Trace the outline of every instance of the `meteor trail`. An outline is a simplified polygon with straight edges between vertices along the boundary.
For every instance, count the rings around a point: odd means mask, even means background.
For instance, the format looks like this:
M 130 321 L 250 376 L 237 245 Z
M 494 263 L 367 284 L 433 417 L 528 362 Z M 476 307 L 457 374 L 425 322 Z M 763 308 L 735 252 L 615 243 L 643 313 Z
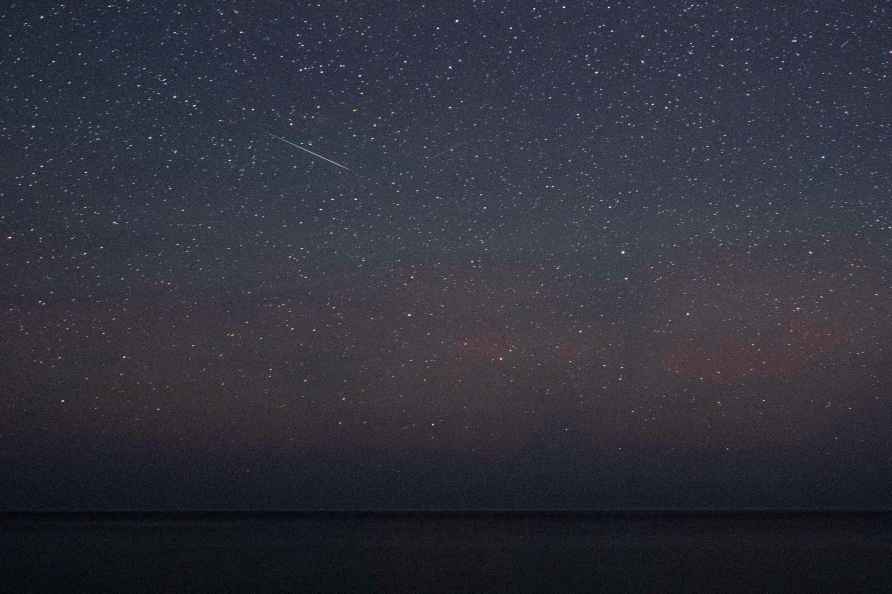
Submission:
M 272 137 L 310 154 L 345 170 L 350 171 L 350 169 L 344 165 L 295 143 L 284 138 L 271 133 L 267 133 Z

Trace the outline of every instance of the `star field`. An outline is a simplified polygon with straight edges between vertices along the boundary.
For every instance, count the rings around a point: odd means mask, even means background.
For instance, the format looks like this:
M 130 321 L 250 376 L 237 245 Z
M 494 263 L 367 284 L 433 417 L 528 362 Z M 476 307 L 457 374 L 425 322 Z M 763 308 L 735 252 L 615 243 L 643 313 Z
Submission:
M 0 10 L 0 143 L 0 456 L 15 480 L 0 489 L 4 507 L 635 506 L 889 506 L 892 406 L 892 124 L 890 7 L 880 2 L 767 4 L 486 2 L 437 3 L 335 2 L 284 4 L 151 2 L 13 3 Z

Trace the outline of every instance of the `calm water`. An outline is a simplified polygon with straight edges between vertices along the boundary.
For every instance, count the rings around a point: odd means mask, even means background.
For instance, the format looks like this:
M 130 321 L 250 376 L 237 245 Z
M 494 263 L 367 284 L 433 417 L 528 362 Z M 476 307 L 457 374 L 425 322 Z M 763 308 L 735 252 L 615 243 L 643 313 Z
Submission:
M 423 515 L 358 515 L 275 515 L 23 516 L 7 515 L 0 520 L 0 562 L 4 591 L 27 592 L 85 591 L 154 592 L 560 592 L 602 591 L 685 592 L 819 592 L 892 591 L 892 514 L 565 515 L 521 514 Z

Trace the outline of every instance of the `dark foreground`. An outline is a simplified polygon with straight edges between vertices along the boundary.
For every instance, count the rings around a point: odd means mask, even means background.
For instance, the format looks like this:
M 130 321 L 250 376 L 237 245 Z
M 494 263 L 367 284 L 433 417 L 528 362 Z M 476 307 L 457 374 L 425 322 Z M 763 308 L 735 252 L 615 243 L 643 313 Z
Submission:
M 508 513 L 90 514 L 0 514 L 0 568 L 3 592 L 587 592 L 837 592 L 892 591 L 892 513 L 544 513 Z

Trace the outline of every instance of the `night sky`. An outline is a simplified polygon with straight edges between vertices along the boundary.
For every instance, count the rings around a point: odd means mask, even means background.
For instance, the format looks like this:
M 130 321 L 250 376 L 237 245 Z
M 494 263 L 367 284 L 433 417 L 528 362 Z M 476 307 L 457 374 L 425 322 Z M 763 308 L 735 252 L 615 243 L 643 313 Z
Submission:
M 887 2 L 433 2 L 27 2 L 0 7 L 0 465 L 0 508 L 341 508 L 892 507 L 892 11 Z

